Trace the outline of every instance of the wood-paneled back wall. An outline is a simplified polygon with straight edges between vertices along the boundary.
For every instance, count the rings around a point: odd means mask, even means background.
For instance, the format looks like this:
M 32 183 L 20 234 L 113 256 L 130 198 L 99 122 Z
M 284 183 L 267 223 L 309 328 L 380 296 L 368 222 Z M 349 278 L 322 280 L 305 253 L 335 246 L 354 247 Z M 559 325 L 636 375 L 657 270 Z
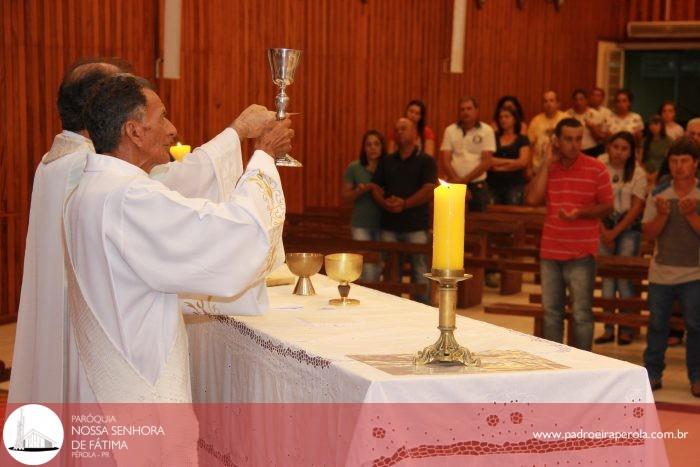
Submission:
M 596 40 L 622 38 L 627 19 L 660 19 L 662 0 L 567 0 L 558 14 L 547 0 L 527 0 L 521 11 L 514 0 L 488 0 L 481 11 L 469 0 L 464 74 L 447 74 L 453 0 L 183 0 L 182 79 L 156 81 L 183 141 L 196 145 L 217 134 L 245 105 L 256 102 L 271 106 L 274 93 L 265 56 L 266 47 L 281 46 L 305 50 L 296 81 L 290 88 L 291 110 L 302 114 L 295 118 L 296 139 L 293 154 L 305 163 L 305 168 L 282 170 L 289 210 L 298 212 L 307 207 L 338 206 L 340 177 L 346 164 L 357 156 L 361 135 L 367 128 L 389 129 L 410 98 L 422 98 L 428 105 L 428 124 L 439 134 L 455 118 L 457 97 L 468 93 L 480 98 L 484 120 L 489 120 L 495 100 L 504 93 L 516 94 L 522 99 L 528 118 L 538 112 L 540 93 L 548 87 L 559 91 L 566 106 L 569 92 L 576 87 L 589 87 L 595 80 Z M 0 320 L 12 318 L 17 309 L 30 196 L 34 170 L 60 127 L 54 102 L 56 90 L 66 66 L 81 56 L 118 55 L 133 63 L 137 73 L 154 80 L 154 64 L 161 44 L 163 0 L 0 0 L 0 119 Z M 700 9 L 697 0 L 673 0 L 673 20 L 694 17 Z
M 65 69 L 80 56 L 121 56 L 133 63 L 137 70 L 149 78 L 153 78 L 156 43 L 154 36 L 157 0 L 0 0 L 0 130 L 0 322 L 13 318 L 17 311 L 30 199 L 34 172 L 40 160 L 61 128 L 55 104 L 57 90 Z
M 618 38 L 624 33 L 626 3 L 607 0 L 567 1 L 559 13 L 546 0 L 528 0 L 520 11 L 513 0 L 489 0 L 480 11 L 474 1 L 469 0 L 464 74 L 446 73 L 450 51 L 453 0 L 316 0 L 244 1 L 210 0 L 205 8 L 193 0 L 183 1 L 183 76 L 178 80 L 161 82 L 159 87 L 183 140 L 197 144 L 216 134 L 246 104 L 256 102 L 272 105 L 275 89 L 271 82 L 265 52 L 270 45 L 304 49 L 304 53 L 296 81 L 289 89 L 291 110 L 302 114 L 294 119 L 297 136 L 293 153 L 306 164 L 303 170 L 284 169 L 283 176 L 289 210 L 338 205 L 340 178 L 348 162 L 357 157 L 362 134 L 368 127 L 388 131 L 411 98 L 422 98 L 428 106 L 428 124 L 441 136 L 443 128 L 456 118 L 457 99 L 464 94 L 475 95 L 480 101 L 484 119 L 490 121 L 494 104 L 501 94 L 520 95 L 528 117 L 538 113 L 541 92 L 550 88 L 559 91 L 567 105 L 569 93 L 576 87 L 589 87 L 594 83 L 598 38 Z

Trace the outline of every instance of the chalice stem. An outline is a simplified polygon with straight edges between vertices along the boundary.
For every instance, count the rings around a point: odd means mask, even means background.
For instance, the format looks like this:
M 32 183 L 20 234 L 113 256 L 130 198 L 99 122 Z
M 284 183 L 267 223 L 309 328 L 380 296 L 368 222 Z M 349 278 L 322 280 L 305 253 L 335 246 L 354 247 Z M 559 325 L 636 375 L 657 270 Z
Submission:
M 276 117 L 277 120 L 284 120 L 286 117 L 286 107 L 289 101 L 289 98 L 285 91 L 286 86 L 283 83 L 279 88 L 279 92 L 276 96 L 275 100 L 276 110 L 277 108 Z

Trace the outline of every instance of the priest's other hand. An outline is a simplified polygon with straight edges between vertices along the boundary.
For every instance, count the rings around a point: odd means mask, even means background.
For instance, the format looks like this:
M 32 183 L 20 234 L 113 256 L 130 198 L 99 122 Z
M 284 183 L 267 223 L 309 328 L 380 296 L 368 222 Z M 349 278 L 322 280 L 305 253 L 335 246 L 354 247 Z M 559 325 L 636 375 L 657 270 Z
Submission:
M 291 119 L 287 119 L 279 121 L 274 121 L 266 126 L 261 136 L 255 141 L 255 150 L 261 150 L 273 157 L 283 155 L 287 153 L 291 150 L 291 141 L 294 135 L 294 130 L 290 129 L 291 123 Z
M 253 138 L 259 138 L 268 125 L 275 121 L 275 112 L 268 110 L 265 106 L 254 104 L 246 108 L 234 121 L 230 126 L 238 133 L 240 139 Z

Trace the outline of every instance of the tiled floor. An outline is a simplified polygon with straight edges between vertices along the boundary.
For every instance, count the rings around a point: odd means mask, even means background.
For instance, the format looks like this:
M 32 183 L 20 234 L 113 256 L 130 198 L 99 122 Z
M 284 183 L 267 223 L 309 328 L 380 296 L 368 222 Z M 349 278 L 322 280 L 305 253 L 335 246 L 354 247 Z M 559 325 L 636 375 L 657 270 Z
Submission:
M 664 374 L 664 388 L 654 393 L 657 401 L 700 405 L 700 398 L 693 397 L 689 390 L 689 384 L 686 376 L 685 361 L 685 346 L 668 349 L 666 358 L 667 368 Z M 527 333 L 532 333 L 532 319 L 525 317 L 515 317 L 484 314 L 483 305 L 458 311 L 463 315 Z M 613 343 L 594 347 L 594 351 L 610 357 L 629 361 L 640 365 L 645 344 L 643 338 L 626 347 L 620 347 Z M 502 296 L 494 289 L 485 289 L 484 304 L 499 302 L 527 303 L 529 293 L 540 292 L 540 287 L 525 282 L 522 293 L 516 295 L 508 296 Z M 4 361 L 7 366 L 11 366 L 15 329 L 15 324 L 0 325 L 0 360 Z M 0 390 L 8 390 L 9 382 L 0 383 Z M 602 325 L 597 324 L 595 335 L 599 335 L 602 331 Z

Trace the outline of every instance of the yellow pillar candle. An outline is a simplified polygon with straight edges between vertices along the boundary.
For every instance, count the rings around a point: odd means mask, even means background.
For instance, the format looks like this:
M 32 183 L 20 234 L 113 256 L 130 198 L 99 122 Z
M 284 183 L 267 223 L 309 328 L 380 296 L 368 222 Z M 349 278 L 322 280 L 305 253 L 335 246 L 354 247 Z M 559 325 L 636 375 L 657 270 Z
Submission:
M 179 141 L 176 146 L 171 146 L 169 150 L 173 158 L 177 161 L 182 161 L 186 155 L 191 152 L 191 145 L 182 145 Z
M 433 255 L 432 269 L 463 269 L 464 265 L 465 206 L 466 192 L 466 184 L 449 184 L 440 180 L 440 184 L 434 191 Z

